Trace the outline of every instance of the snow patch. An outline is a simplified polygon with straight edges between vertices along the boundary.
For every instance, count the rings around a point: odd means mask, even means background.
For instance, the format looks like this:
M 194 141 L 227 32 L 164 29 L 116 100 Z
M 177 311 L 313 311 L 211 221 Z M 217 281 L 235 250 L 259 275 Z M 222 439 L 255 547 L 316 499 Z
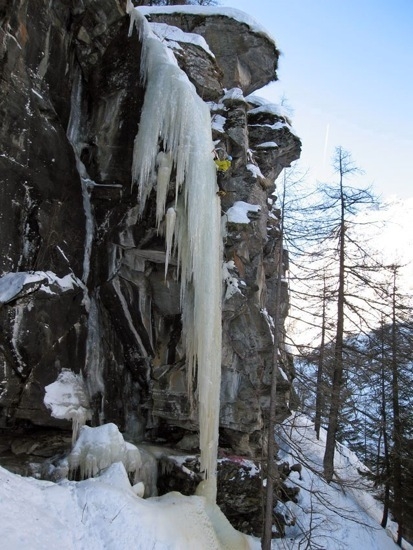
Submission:
M 254 205 L 247 203 L 243 201 L 236 201 L 233 206 L 229 208 L 225 215 L 227 223 L 245 224 L 249 224 L 251 220 L 250 220 L 248 216 L 248 212 L 260 212 L 262 208 L 258 205 Z
M 226 118 L 219 114 L 215 114 L 214 116 L 213 114 L 211 125 L 212 129 L 220 133 L 224 133 L 224 127 L 226 122 Z
M 232 260 L 228 262 L 224 262 L 223 267 L 223 279 L 225 283 L 226 287 L 225 296 L 225 300 L 230 299 L 234 294 L 241 293 L 238 284 L 238 278 L 230 274 L 230 269 L 235 270 L 235 264 Z
M 245 102 L 245 99 L 243 93 L 241 89 L 237 87 L 227 90 L 225 90 L 225 94 L 221 100 L 223 102 L 226 100 L 236 100 Z
M 246 167 L 252 174 L 254 176 L 252 177 L 265 179 L 260 169 L 257 165 L 250 163 L 246 165 Z
M 0 279 L 0 304 L 5 304 L 17 298 L 21 295 L 25 295 L 40 289 L 51 294 L 55 293 L 48 287 L 52 285 L 56 285 L 64 292 L 71 290 L 76 286 L 83 287 L 82 283 L 71 273 L 63 277 L 58 277 L 53 271 L 36 271 L 34 272 L 9 272 L 3 275 Z
M 289 121 L 289 118 L 285 108 L 277 104 L 264 103 L 248 111 L 248 115 L 263 113 L 271 114 L 280 117 L 285 118 Z M 250 101 L 251 96 L 246 100 Z
M 211 57 L 215 57 L 204 38 L 198 34 L 186 32 L 183 31 L 177 27 L 168 25 L 164 23 L 150 23 L 150 26 L 155 35 L 161 40 L 168 40 L 168 46 L 172 46 L 169 42 L 175 43 L 178 48 L 180 48 L 178 42 L 193 44 L 205 50 Z
M 265 149 L 276 148 L 278 147 L 277 143 L 273 141 L 271 141 L 267 142 L 261 143 L 256 146 L 256 149 Z
M 268 128 L 272 130 L 281 130 L 285 127 L 289 132 L 297 137 L 299 137 L 297 133 L 294 129 L 289 123 L 285 122 L 277 122 L 273 124 L 251 124 L 248 126 L 255 127 L 264 127 Z

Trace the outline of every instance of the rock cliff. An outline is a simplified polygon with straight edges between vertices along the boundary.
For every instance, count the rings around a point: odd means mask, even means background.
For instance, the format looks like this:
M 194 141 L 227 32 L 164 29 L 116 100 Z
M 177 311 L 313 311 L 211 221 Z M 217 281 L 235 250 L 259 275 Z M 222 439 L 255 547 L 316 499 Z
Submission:
M 164 233 L 156 227 L 156 191 L 150 195 L 141 217 L 137 187 L 131 184 L 132 156 L 146 89 L 140 77 L 141 43 L 137 33 L 128 34 L 129 20 L 125 12 L 126 0 L 76 1 L 13 0 L 0 2 L 1 141 L 0 168 L 0 360 L 3 367 L 0 383 L 0 425 L 3 431 L 36 426 L 70 429 L 70 422 L 94 425 L 112 421 L 136 440 L 156 441 L 190 450 L 197 449 L 196 402 L 188 394 L 186 353 L 182 331 L 179 272 L 173 255 L 165 274 L 166 249 Z M 278 51 L 273 41 L 262 31 L 222 10 L 208 14 L 204 10 L 180 13 L 159 9 L 145 12 L 155 34 L 167 44 L 199 94 L 209 104 L 216 157 L 232 156 L 231 169 L 217 175 L 217 191 L 221 201 L 224 244 L 220 445 L 239 454 L 254 456 L 261 452 L 269 401 L 277 272 L 276 253 L 279 242 L 279 214 L 273 184 L 283 169 L 299 157 L 300 143 L 282 109 L 249 94 L 276 78 Z M 280 418 L 286 415 L 293 368 L 282 345 L 277 409 Z M 56 383 L 64 412 L 59 416 L 47 395 Z M 283 317 L 288 309 L 287 288 L 283 286 Z M 167 201 L 173 201 L 175 190 L 171 184 Z

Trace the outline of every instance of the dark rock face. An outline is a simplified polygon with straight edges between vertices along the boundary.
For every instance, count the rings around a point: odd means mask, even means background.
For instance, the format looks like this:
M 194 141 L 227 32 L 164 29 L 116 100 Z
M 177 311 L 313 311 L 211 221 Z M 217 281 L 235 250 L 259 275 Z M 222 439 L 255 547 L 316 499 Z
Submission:
M 0 6 L 1 33 L 0 48 L 1 93 L 0 166 L 0 296 L 9 296 L 0 303 L 0 359 L 4 374 L 0 383 L 0 427 L 6 429 L 26 422 L 43 426 L 71 428 L 67 420 L 54 418 L 44 404 L 45 387 L 54 382 L 63 368 L 82 376 L 90 404 L 91 423 L 113 422 L 138 440 L 149 439 L 185 446 L 185 440 L 198 429 L 196 411 L 190 406 L 181 325 L 178 271 L 173 257 L 165 278 L 165 244 L 155 225 L 155 194 L 149 199 L 142 218 L 138 218 L 138 196 L 131 184 L 132 152 L 145 94 L 139 75 L 141 46 L 137 33 L 128 38 L 129 19 L 125 14 L 125 0 L 100 0 L 98 8 L 94 0 L 52 2 L 16 0 Z M 237 454 L 256 455 L 264 442 L 272 361 L 272 329 L 277 276 L 278 221 L 276 205 L 268 200 L 275 188 L 274 179 L 299 156 L 300 143 L 286 120 L 270 111 L 255 113 L 256 105 L 243 96 L 274 79 L 278 53 L 271 40 L 226 17 L 197 17 L 189 15 L 155 16 L 157 20 L 203 36 L 216 58 L 198 46 L 182 41 L 176 57 L 203 99 L 216 102 L 211 107 L 214 138 L 219 154 L 230 153 L 233 159 L 230 171 L 217 177 L 226 231 L 224 254 L 226 281 L 223 309 L 223 351 L 221 401 L 221 438 Z M 280 373 L 278 414 L 281 419 L 287 413 L 290 384 Z M 253 206 L 246 222 L 231 221 L 231 208 L 241 200 Z M 281 349 L 283 367 L 289 379 L 294 375 L 286 353 Z M 224 96 L 223 87 L 240 89 Z M 284 288 L 284 315 L 289 304 Z M 174 200 L 172 187 L 168 200 Z
M 86 358 L 86 346 L 78 346 L 79 342 L 86 342 L 87 332 L 87 314 L 83 301 L 85 292 L 73 281 L 68 287 L 63 287 L 44 273 L 43 278 L 38 271 L 38 281 L 24 286 L 19 294 L 13 297 L 12 301 L 0 309 L 0 323 L 2 327 L 0 356 L 8 374 L 2 382 L 2 392 L 1 399 L 4 416 L 25 419 L 39 425 L 62 425 L 62 422 L 53 418 L 43 405 L 44 387 L 55 381 L 60 371 L 64 368 L 79 372 Z
M 0 66 L 2 83 L 0 105 L 2 124 L 0 131 L 2 150 L 0 161 L 1 184 L 0 191 L 2 214 L 0 219 L 1 249 L 0 267 L 3 273 L 8 271 L 53 269 L 57 274 L 66 274 L 69 263 L 74 273 L 80 276 L 81 272 L 84 231 L 82 197 L 72 149 L 65 136 L 65 128 L 70 108 L 70 75 L 65 75 L 68 58 L 68 37 L 64 31 L 69 15 L 69 9 L 49 9 L 44 2 L 12 2 L 4 8 L 1 33 Z

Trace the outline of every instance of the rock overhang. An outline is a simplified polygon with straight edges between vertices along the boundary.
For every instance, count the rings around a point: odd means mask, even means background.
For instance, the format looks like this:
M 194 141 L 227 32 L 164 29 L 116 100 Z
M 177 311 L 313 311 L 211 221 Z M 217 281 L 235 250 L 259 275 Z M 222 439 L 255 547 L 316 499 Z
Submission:
M 138 10 L 152 23 L 164 23 L 178 28 L 185 32 L 198 34 L 204 38 L 215 57 L 218 65 L 223 70 L 222 87 L 227 88 L 240 87 L 244 94 L 249 94 L 278 79 L 277 74 L 278 60 L 280 53 L 273 38 L 268 34 L 266 30 L 245 13 L 237 9 L 199 6 L 168 6 L 166 7 L 142 7 Z

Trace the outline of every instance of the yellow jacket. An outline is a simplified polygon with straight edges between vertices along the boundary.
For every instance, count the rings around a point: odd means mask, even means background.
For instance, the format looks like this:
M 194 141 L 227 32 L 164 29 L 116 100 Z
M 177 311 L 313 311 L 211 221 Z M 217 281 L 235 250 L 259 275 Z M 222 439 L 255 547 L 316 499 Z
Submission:
M 226 159 L 224 160 L 215 159 L 214 161 L 217 167 L 217 170 L 220 171 L 226 172 L 230 167 L 231 165 L 231 161 Z

